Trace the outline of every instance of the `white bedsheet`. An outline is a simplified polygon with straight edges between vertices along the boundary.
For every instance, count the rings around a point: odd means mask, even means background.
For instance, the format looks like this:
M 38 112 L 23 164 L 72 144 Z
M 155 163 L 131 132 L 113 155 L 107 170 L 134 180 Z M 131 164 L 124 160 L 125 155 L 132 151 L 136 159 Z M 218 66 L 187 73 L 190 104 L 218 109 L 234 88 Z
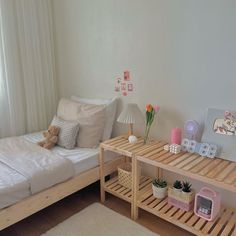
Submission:
M 29 196 L 30 194 L 30 185 L 26 178 L 14 170 L 4 164 L 0 164 L 0 209 L 15 203 Z
M 65 149 L 58 146 L 55 146 L 52 150 L 52 152 L 70 160 L 74 165 L 75 170 L 75 174 L 77 175 L 90 169 L 93 168 L 97 167 L 99 165 L 98 161 L 99 153 L 99 148 L 79 148 L 77 147 L 71 150 Z M 40 131 L 39 133 L 35 133 L 26 135 L 23 137 L 30 142 L 36 143 L 41 140 L 43 139 L 42 133 Z M 118 155 L 113 152 L 105 152 L 104 162 L 105 161 L 106 162 L 114 159 Z
M 0 163 L 0 209 L 11 205 L 31 195 L 30 188 L 30 184 L 25 177 L 18 173 L 18 172 L 2 163 Z M 86 148 L 76 148 L 72 150 L 69 150 L 56 146 L 51 151 L 56 154 L 68 159 L 73 163 L 75 172 L 75 176 L 90 169 L 98 166 L 98 162 L 99 148 L 92 149 Z M 41 132 L 37 133 L 30 134 L 22 136 L 28 141 L 31 142 L 36 143 L 42 139 L 43 137 Z M 116 154 L 109 152 L 105 152 L 105 161 L 113 160 L 116 156 Z
M 60 156 L 50 151 L 39 146 L 29 142 L 22 137 L 14 137 L 10 138 L 0 139 L 0 162 L 5 164 L 16 171 L 20 174 L 27 178 L 27 179 L 30 184 L 30 189 L 32 194 L 36 193 L 42 190 L 50 187 L 56 184 L 66 180 L 74 176 L 74 168 L 72 162 L 67 159 Z

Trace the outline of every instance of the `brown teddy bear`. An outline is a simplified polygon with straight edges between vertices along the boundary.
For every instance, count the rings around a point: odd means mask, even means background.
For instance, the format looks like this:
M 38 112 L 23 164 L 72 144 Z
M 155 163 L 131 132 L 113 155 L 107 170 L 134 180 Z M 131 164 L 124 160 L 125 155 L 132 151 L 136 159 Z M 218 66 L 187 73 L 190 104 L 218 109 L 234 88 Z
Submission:
M 44 148 L 48 149 L 52 149 L 50 148 L 54 147 L 58 140 L 58 136 L 59 134 L 60 128 L 56 126 L 50 125 L 48 129 L 48 130 L 43 132 L 43 137 L 44 135 L 45 139 L 39 142 L 38 141 L 38 145 L 39 145 Z

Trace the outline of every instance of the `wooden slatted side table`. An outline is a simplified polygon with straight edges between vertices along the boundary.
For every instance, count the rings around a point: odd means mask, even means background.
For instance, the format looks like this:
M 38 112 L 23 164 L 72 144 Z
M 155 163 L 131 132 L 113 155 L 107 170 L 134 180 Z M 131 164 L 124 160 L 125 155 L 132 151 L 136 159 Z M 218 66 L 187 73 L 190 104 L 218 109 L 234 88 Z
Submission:
M 99 160 L 100 166 L 100 186 L 101 202 L 105 202 L 105 192 L 108 192 L 130 203 L 131 203 L 131 218 L 133 218 L 133 211 L 134 205 L 133 196 L 134 196 L 133 192 L 134 188 L 130 189 L 124 187 L 118 183 L 118 179 L 119 178 L 115 177 L 106 182 L 105 183 L 104 168 L 104 151 L 111 151 L 123 156 L 125 156 L 126 161 L 131 161 L 132 165 L 132 169 L 134 169 L 134 163 L 136 153 L 140 152 L 141 153 L 147 149 L 149 150 L 149 146 L 143 144 L 143 139 L 138 137 L 138 142 L 134 144 L 128 143 L 128 136 L 120 136 L 115 138 L 114 138 L 101 143 L 100 148 L 100 156 Z M 146 187 L 151 185 L 151 178 L 147 177 L 141 177 L 138 181 L 138 187 L 140 191 Z M 150 150 L 151 152 L 154 147 L 157 148 L 163 146 L 166 142 L 162 142 L 154 141 L 156 142 L 152 142 L 153 146 Z M 132 174 L 132 183 L 134 183 L 134 171 Z
M 130 203 L 131 203 L 131 216 L 134 220 L 138 218 L 138 209 L 140 208 L 153 214 L 186 230 L 200 236 L 236 236 L 236 210 L 222 206 L 221 211 L 217 218 L 213 221 L 209 222 L 195 215 L 193 211 L 186 212 L 175 207 L 168 205 L 167 199 L 160 200 L 153 197 L 151 186 L 152 178 L 143 176 L 140 178 L 138 169 L 141 163 L 145 163 L 150 165 L 156 167 L 158 171 L 157 176 L 162 177 L 162 169 L 170 171 L 190 178 L 195 179 L 214 186 L 236 193 L 236 163 L 218 158 L 211 159 L 202 157 L 197 154 L 182 152 L 176 155 L 164 150 L 165 141 L 154 141 L 147 145 L 143 145 L 143 139 L 139 138 L 137 143 L 133 144 L 129 143 L 126 136 L 120 136 L 102 143 L 100 147 L 100 161 L 101 191 L 101 201 L 105 202 L 105 192 L 108 192 Z M 126 157 L 126 161 L 131 158 L 132 166 L 132 189 L 128 189 L 120 185 L 116 176 L 105 183 L 104 168 L 104 153 L 107 149 Z
M 168 204 L 167 199 L 160 200 L 153 197 L 151 186 L 151 184 L 141 191 L 137 187 L 138 174 L 137 169 L 140 163 L 144 163 L 170 171 L 190 178 L 195 179 L 214 186 L 236 193 L 236 163 L 218 158 L 211 159 L 200 156 L 197 154 L 182 152 L 176 155 L 164 150 L 163 146 L 159 148 L 156 148 L 151 144 L 148 151 L 139 151 L 135 153 L 134 172 L 135 179 L 134 180 L 134 202 L 133 215 L 136 220 L 138 216 L 138 208 L 145 210 L 186 230 L 196 235 L 203 236 L 203 235 L 220 236 L 236 236 L 236 210 L 222 206 L 221 212 L 215 220 L 211 222 L 209 222 L 195 215 L 193 211 L 186 212 Z

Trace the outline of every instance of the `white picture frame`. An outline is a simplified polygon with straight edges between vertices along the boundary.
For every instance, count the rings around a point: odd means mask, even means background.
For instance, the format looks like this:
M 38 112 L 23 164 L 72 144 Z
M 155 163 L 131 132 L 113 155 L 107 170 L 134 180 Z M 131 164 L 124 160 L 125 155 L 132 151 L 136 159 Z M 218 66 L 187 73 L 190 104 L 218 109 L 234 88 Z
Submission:
M 216 121 L 220 119 L 223 120 L 225 116 L 226 110 L 220 109 L 208 108 L 207 113 L 204 125 L 204 129 L 201 142 L 204 143 L 211 143 L 217 145 L 218 149 L 217 155 L 216 156 L 224 159 L 236 162 L 236 135 L 225 135 L 221 133 L 215 131 L 215 123 L 219 121 Z

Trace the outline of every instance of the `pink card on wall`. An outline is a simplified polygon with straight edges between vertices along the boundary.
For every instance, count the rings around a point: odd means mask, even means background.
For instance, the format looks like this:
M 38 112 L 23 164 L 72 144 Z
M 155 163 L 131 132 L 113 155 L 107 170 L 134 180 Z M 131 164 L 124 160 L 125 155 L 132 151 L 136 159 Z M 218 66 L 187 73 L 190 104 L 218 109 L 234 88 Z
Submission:
M 124 96 L 128 96 L 130 93 L 134 91 L 134 86 L 132 82 L 131 81 L 130 71 L 127 70 L 123 72 L 123 77 L 117 77 L 115 80 L 115 85 L 114 90 L 115 92 L 119 92 L 120 94 Z
M 121 89 L 122 91 L 126 91 L 126 83 L 121 83 Z
M 128 90 L 129 92 L 133 91 L 133 85 L 134 84 L 130 83 L 126 86 L 128 86 Z
M 130 72 L 128 71 L 124 71 L 124 81 L 128 81 L 131 80 L 130 76 Z

